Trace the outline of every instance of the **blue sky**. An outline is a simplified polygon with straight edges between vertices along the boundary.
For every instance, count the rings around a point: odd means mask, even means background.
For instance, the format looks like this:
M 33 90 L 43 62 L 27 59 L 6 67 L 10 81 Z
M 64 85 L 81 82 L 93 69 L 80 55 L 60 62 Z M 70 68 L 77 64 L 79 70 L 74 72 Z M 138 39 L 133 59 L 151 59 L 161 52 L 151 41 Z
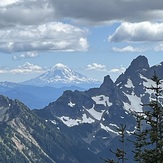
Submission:
M 61 63 L 86 76 L 97 79 L 102 81 L 104 76 L 108 74 L 115 80 L 117 76 L 124 72 L 134 58 L 140 55 L 143 55 L 147 57 L 151 66 L 163 62 L 163 1 L 157 0 L 75 0 L 2 0 L 0 2 L 0 77 L 0 81 L 5 81 L 20 82 L 37 76 L 43 73 L 56 64 Z

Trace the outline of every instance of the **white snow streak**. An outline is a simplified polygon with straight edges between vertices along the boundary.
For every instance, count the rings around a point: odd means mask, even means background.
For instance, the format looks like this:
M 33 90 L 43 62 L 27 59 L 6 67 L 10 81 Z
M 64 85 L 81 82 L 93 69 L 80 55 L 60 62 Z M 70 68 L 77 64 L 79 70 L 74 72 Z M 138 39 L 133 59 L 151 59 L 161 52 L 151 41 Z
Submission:
M 68 104 L 68 106 L 73 107 L 77 104 L 73 103 L 70 101 Z
M 69 127 L 72 127 L 78 125 L 82 123 L 93 123 L 96 121 L 94 120 L 89 117 L 88 118 L 86 114 L 83 114 L 81 119 L 71 119 L 71 118 L 67 116 L 63 116 L 59 118 L 63 123 Z
M 106 108 L 106 106 L 110 106 L 113 104 L 109 102 L 109 97 L 108 97 L 104 95 L 100 95 L 98 96 L 92 97 L 92 98 L 95 102 L 97 104 L 101 104 L 105 106 Z
M 134 86 L 131 80 L 129 78 L 126 85 L 125 83 L 125 87 L 128 88 L 134 88 Z
M 97 112 L 94 108 L 93 106 L 91 109 L 87 109 L 87 110 L 95 119 L 100 121 L 104 112 L 106 111 L 104 110 L 100 111 L 102 112 Z
M 131 95 L 127 94 L 126 95 L 131 103 L 131 104 L 126 103 L 122 103 L 124 104 L 124 108 L 129 111 L 130 109 L 136 111 L 137 112 L 141 112 L 142 110 L 142 106 L 140 105 L 141 103 L 141 98 L 137 97 L 134 93 L 133 91 Z
M 104 126 L 101 122 L 100 124 L 101 128 L 108 132 L 110 132 L 114 133 L 118 135 L 118 132 L 116 132 L 108 127 L 109 126 Z

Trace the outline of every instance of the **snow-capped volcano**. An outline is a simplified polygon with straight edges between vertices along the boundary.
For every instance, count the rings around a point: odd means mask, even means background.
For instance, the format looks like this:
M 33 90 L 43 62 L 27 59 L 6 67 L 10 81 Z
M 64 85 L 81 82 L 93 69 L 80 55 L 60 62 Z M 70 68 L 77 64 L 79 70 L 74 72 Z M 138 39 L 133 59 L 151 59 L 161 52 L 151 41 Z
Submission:
M 86 77 L 76 72 L 75 72 L 68 67 L 60 63 L 57 64 L 45 73 L 40 76 L 39 78 L 43 81 L 50 83 L 57 82 L 69 83 L 72 82 L 76 83 L 85 82 L 91 82 L 89 81 L 91 80 Z
M 89 84 L 87 85 L 92 85 L 99 84 L 99 81 L 98 81 L 94 79 L 89 78 L 78 73 L 74 71 L 67 66 L 63 64 L 59 63 L 58 63 L 46 72 L 37 77 L 27 81 L 23 82 L 23 84 L 31 85 L 44 86 L 52 86 L 56 87 L 61 86 L 73 85 L 77 85 L 79 86 L 84 85 L 82 86 Z

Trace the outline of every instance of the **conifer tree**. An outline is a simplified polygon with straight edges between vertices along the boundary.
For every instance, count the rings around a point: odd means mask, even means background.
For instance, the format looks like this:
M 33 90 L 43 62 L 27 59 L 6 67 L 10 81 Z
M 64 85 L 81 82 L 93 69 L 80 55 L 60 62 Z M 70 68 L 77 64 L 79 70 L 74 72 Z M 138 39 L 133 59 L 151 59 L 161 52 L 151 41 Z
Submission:
M 153 99 L 148 103 L 150 104 L 143 104 L 143 106 L 147 106 L 151 108 L 150 109 L 146 111 L 144 111 L 144 115 L 147 126 L 148 124 L 146 132 L 148 137 L 147 138 L 148 141 L 146 142 L 147 148 L 145 148 L 143 153 L 142 156 L 144 162 L 153 163 L 163 163 L 163 108 L 160 102 L 160 96 L 162 96 L 161 92 L 162 92 L 161 84 L 161 80 L 158 78 L 156 74 L 153 74 L 155 75 L 151 78 L 153 82 L 154 80 L 155 85 L 148 88 L 146 88 L 154 91 L 154 99 Z
M 116 152 L 117 153 L 115 153 L 117 158 L 119 159 L 117 160 L 122 160 L 122 163 L 124 163 L 126 159 L 125 156 L 126 155 L 125 148 L 125 139 L 126 125 L 121 124 L 120 127 L 121 128 L 117 128 L 118 134 L 119 132 L 120 138 L 119 140 L 122 144 L 122 149 L 118 149 L 118 147 Z
M 119 141 L 122 145 L 122 148 L 117 148 L 116 151 L 109 150 L 116 156 L 116 157 L 118 161 L 116 161 L 112 159 L 103 160 L 105 161 L 103 162 L 110 163 L 119 163 L 120 160 L 122 162 L 120 163 L 125 163 L 125 159 L 126 160 L 128 159 L 124 156 L 126 156 L 125 147 L 125 137 L 126 129 L 126 125 L 121 124 L 119 125 L 121 126 L 116 128 L 118 133 L 120 137 Z
M 130 141 L 133 143 L 134 148 L 132 152 L 134 153 L 134 160 L 140 162 L 138 163 L 143 163 L 142 155 L 143 153 L 143 149 L 146 145 L 147 146 L 146 138 L 147 134 L 147 130 L 143 130 L 143 123 L 144 119 L 143 112 L 133 112 L 131 113 L 135 116 L 137 125 L 136 125 L 134 133 L 131 133 L 134 135 L 135 139 L 134 141 Z

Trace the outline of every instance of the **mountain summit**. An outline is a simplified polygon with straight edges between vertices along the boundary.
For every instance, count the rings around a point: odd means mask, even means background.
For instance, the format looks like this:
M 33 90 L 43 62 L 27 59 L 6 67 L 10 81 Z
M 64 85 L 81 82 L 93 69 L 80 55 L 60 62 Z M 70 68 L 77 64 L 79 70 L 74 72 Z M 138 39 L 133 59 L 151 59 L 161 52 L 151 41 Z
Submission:
M 87 87 L 87 85 L 99 85 L 99 82 L 97 80 L 89 78 L 78 73 L 74 71 L 67 66 L 63 64 L 59 63 L 58 63 L 46 72 L 37 77 L 27 81 L 23 82 L 22 84 L 30 85 L 45 86 L 50 86 L 59 87 L 75 85 L 85 87 Z
M 142 55 L 139 56 L 131 62 L 131 64 L 126 71 L 126 73 L 127 75 L 132 74 L 133 74 L 133 72 L 143 71 L 149 69 L 150 67 L 148 61 L 148 59 L 144 56 L 140 56 Z

